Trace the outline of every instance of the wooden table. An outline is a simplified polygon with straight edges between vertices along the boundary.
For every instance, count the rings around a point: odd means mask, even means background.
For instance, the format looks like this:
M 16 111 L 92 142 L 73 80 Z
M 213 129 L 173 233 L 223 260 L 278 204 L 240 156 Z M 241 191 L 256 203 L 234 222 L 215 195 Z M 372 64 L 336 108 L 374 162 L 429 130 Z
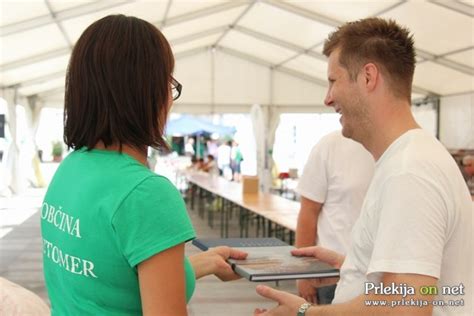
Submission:
M 213 226 L 214 218 L 214 212 L 219 213 L 220 217 L 220 221 L 221 237 L 228 237 L 228 231 L 229 221 L 234 211 L 238 212 L 239 217 L 240 237 L 248 236 L 248 231 L 250 223 L 256 223 L 256 233 L 258 237 L 261 232 L 264 237 L 276 236 L 284 240 L 288 238 L 291 244 L 294 240 L 294 234 L 296 230 L 297 218 L 300 206 L 298 202 L 288 200 L 279 196 L 267 193 L 243 194 L 241 184 L 225 180 L 224 178 L 199 172 L 186 173 L 186 177 L 190 185 L 190 194 L 188 199 L 191 204 L 191 208 L 197 208 L 201 216 L 204 217 L 206 211 L 205 202 L 214 203 L 213 209 L 207 206 L 209 226 Z

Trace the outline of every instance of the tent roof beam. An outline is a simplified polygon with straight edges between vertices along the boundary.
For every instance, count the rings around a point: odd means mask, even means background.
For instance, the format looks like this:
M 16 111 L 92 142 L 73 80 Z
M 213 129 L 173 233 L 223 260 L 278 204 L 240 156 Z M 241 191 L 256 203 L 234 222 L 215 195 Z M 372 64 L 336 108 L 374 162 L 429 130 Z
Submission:
M 39 16 L 34 18 L 13 23 L 2 27 L 0 33 L 1 36 L 5 36 L 37 28 L 46 25 L 54 23 L 55 21 L 61 21 L 65 20 L 108 9 L 128 3 L 133 2 L 129 0 L 125 1 L 110 1 L 103 0 L 99 1 L 96 1 L 70 8 L 56 12 L 54 12 L 54 17 L 50 14 Z
M 276 0 L 260 0 L 263 2 L 286 11 L 309 19 L 317 22 L 325 24 L 330 26 L 337 27 L 343 24 L 344 22 L 328 17 L 316 13 L 293 5 L 292 4 Z M 418 49 L 416 49 L 417 55 L 435 63 L 439 64 L 464 73 L 471 74 L 474 72 L 473 68 L 453 61 L 448 60 L 442 57 L 437 56 Z
M 474 17 L 474 7 L 471 5 L 466 4 L 461 2 L 462 1 L 456 1 L 436 0 L 430 0 L 428 1 L 432 3 L 443 7 L 451 10 L 458 13 L 466 15 L 472 18 Z

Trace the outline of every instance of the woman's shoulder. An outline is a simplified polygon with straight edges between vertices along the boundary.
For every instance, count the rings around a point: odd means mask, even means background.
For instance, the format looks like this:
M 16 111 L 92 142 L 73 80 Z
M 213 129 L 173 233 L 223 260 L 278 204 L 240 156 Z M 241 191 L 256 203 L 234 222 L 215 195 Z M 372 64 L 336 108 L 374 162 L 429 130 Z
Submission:
M 159 199 L 161 200 L 166 199 L 174 199 L 180 197 L 180 193 L 173 183 L 167 178 L 161 175 L 149 172 L 147 176 L 142 179 L 133 189 L 130 193 L 139 196 L 150 198 L 150 196 L 152 200 Z

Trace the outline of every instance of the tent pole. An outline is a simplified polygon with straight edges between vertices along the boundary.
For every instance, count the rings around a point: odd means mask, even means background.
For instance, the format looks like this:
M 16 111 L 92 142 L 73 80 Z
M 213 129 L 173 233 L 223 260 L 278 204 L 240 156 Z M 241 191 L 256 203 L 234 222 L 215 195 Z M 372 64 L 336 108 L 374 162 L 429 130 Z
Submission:
M 211 47 L 211 115 L 214 115 L 215 111 L 215 74 L 216 76 L 215 61 L 216 49 L 213 45 L 213 47 Z
M 18 98 L 18 87 L 14 87 L 11 89 L 5 89 L 3 92 L 3 96 L 7 103 L 7 123 L 9 128 L 9 132 L 11 137 L 11 142 L 4 158 L 4 166 L 6 166 L 7 177 L 6 177 L 6 183 L 4 183 L 4 188 L 0 189 L 8 188 L 14 194 L 20 192 L 19 173 L 19 150 L 17 142 L 17 126 L 16 105 Z
M 36 140 L 36 136 L 38 129 L 41 115 L 42 105 L 39 101 L 37 95 L 34 95 L 27 97 L 27 106 L 25 106 L 26 117 L 28 122 L 28 128 L 30 141 L 32 152 L 32 166 L 33 166 L 36 183 L 37 187 L 45 187 L 46 185 L 44 178 L 41 171 L 40 164 L 40 158 L 38 152 L 38 146 Z

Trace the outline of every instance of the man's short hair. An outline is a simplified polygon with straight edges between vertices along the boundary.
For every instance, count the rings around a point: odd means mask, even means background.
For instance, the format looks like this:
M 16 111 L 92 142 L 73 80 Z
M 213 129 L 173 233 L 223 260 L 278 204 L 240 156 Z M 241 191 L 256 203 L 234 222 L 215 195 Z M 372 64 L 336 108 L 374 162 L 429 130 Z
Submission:
M 474 164 L 474 156 L 468 155 L 467 155 L 462 158 L 462 165 L 465 166 L 469 166 Z
M 400 26 L 394 20 L 387 20 L 380 18 L 368 18 L 347 23 L 341 26 L 334 32 L 330 34 L 324 45 L 323 52 L 327 57 L 336 50 L 340 51 L 339 62 L 348 72 L 352 80 L 356 80 L 357 76 L 360 71 L 362 66 L 370 62 L 376 64 L 380 69 L 384 76 L 388 81 L 393 93 L 396 97 L 405 98 L 411 101 L 411 89 L 416 61 L 415 57 L 414 40 L 408 29 Z
M 169 109 L 171 75 L 174 68 L 174 58 L 169 43 L 159 30 L 151 24 L 138 18 L 121 15 L 110 15 L 95 22 L 85 30 L 75 45 L 69 62 L 66 79 L 64 119 L 64 140 L 69 148 L 78 149 L 84 147 L 91 149 L 101 140 L 106 146 L 117 144 L 121 147 L 125 144 L 138 148 L 151 146 L 157 149 L 167 149 L 168 145 L 163 136 Z

